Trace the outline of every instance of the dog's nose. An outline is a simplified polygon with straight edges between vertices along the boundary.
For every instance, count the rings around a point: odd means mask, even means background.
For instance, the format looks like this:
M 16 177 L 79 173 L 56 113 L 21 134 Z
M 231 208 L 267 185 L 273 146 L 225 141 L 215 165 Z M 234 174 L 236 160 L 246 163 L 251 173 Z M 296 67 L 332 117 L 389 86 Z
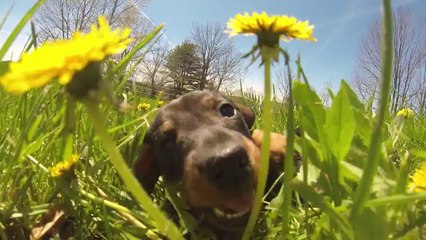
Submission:
M 221 149 L 217 149 L 208 152 L 214 152 L 214 154 L 207 154 L 203 166 L 205 174 L 211 184 L 215 185 L 219 188 L 223 190 L 242 192 L 249 190 L 252 186 L 253 176 L 252 178 L 253 171 L 250 164 L 246 149 L 238 143 L 228 143 L 224 145 L 221 144 Z

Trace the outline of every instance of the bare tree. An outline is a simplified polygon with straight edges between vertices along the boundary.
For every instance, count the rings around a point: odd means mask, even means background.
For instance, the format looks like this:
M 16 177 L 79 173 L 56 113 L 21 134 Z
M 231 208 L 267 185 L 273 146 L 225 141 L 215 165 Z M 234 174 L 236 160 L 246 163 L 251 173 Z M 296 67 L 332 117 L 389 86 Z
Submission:
M 134 36 L 140 35 L 140 33 L 145 31 L 146 25 L 150 23 L 141 12 L 148 0 L 47 0 L 37 13 L 35 17 L 35 23 L 39 33 L 38 38 L 43 42 L 50 39 L 65 39 L 70 38 L 75 31 L 86 31 L 90 30 L 91 25 L 97 22 L 97 18 L 100 14 L 106 16 L 112 27 L 127 26 L 132 28 Z
M 415 92 L 415 98 L 413 99 L 413 103 L 412 103 L 415 109 L 419 111 L 417 112 L 422 115 L 426 114 L 426 60 L 423 65 L 423 68 L 418 75 L 418 81 L 416 81 L 416 84 L 415 89 L 417 89 Z
M 223 88 L 227 89 L 232 88 L 238 83 L 240 82 L 245 74 L 244 68 L 242 67 L 241 60 L 241 55 L 235 49 L 231 49 L 229 54 L 225 54 L 219 57 L 218 61 L 213 64 L 212 71 L 212 79 L 215 79 L 210 88 L 218 91 Z
M 423 64 L 426 58 L 426 46 L 425 42 L 426 36 L 424 19 L 414 23 L 410 14 L 407 10 L 399 9 L 394 14 L 393 33 L 394 31 L 394 58 L 393 65 L 392 86 L 390 100 L 390 111 L 393 113 L 405 105 L 409 104 L 413 97 L 415 97 L 418 85 L 415 82 Z M 381 24 L 377 20 L 371 27 L 367 37 L 362 41 L 360 53 L 358 61 L 358 66 L 355 72 L 355 77 L 353 84 L 361 97 L 365 100 L 374 95 L 378 94 L 381 70 Z
M 243 69 L 241 66 L 241 55 L 234 47 L 231 40 L 224 31 L 225 31 L 225 26 L 218 24 L 212 24 L 208 23 L 204 25 L 194 24 L 192 33 L 191 40 L 197 47 L 197 53 L 201 61 L 200 80 L 198 89 L 203 90 L 206 88 L 213 88 L 217 90 L 228 83 L 236 83 L 243 73 Z
M 288 99 L 289 94 L 288 79 L 288 75 L 287 70 L 283 68 L 279 68 L 276 72 L 275 74 L 276 78 L 276 85 L 278 89 L 280 95 L 282 96 L 283 100 Z M 294 76 L 292 73 L 292 77 L 294 80 Z
M 138 72 L 144 76 L 147 80 L 151 88 L 151 95 L 153 98 L 156 94 L 158 89 L 171 81 L 169 75 L 165 66 L 167 56 L 169 52 L 169 48 L 167 44 L 163 42 L 159 42 L 148 52 L 142 61 L 142 63 L 138 69 Z

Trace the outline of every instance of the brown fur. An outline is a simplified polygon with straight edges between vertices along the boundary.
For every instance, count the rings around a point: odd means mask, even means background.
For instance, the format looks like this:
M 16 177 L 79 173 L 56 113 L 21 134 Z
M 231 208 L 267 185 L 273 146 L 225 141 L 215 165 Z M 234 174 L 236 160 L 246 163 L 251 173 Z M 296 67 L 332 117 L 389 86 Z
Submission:
M 251 196 L 254 192 L 256 186 L 260 160 L 260 149 L 264 134 L 259 130 L 250 131 L 254 123 L 254 113 L 248 108 L 242 105 L 234 103 L 216 92 L 202 91 L 195 91 L 172 101 L 159 110 L 145 138 L 141 156 L 135 166 L 135 174 L 145 189 L 151 193 L 158 178 L 161 174 L 166 183 L 177 185 L 182 198 L 191 209 L 190 210 L 203 226 L 215 233 L 218 239 L 238 239 L 246 224 L 248 213 L 237 219 L 223 219 L 214 215 L 212 209 L 217 208 L 221 209 L 238 208 L 240 204 L 250 206 Z M 269 178 L 274 179 L 282 172 L 286 146 L 286 139 L 282 134 L 272 133 L 271 138 L 271 164 Z

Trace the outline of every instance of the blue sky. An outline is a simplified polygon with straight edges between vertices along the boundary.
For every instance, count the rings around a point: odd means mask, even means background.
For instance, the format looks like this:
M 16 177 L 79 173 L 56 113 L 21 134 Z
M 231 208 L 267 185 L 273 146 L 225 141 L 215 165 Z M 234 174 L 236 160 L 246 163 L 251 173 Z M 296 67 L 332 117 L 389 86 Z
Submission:
M 271 14 L 281 14 L 292 15 L 301 20 L 308 20 L 315 26 L 314 34 L 319 41 L 315 43 L 295 41 L 288 43 L 283 42 L 282 46 L 288 49 L 293 58 L 299 53 L 301 54 L 303 66 L 312 84 L 318 89 L 322 89 L 329 83 L 334 89 L 338 86 L 341 79 L 351 80 L 353 75 L 360 41 L 365 36 L 372 21 L 380 18 L 380 0 L 274 0 L 268 1 L 250 0 L 151 0 L 145 10 L 146 15 L 156 24 L 166 23 L 165 33 L 170 42 L 175 46 L 190 36 L 191 29 L 193 23 L 219 22 L 224 24 L 237 13 L 257 11 L 265 11 Z M 0 9 L 0 17 L 4 15 L 10 5 L 15 2 L 14 8 L 0 35 L 0 44 L 4 41 L 5 37 L 31 5 L 29 0 L 3 0 Z M 426 17 L 426 0 L 392 0 L 393 8 L 403 6 L 410 9 L 414 16 Z M 252 87 L 263 92 L 263 74 L 256 63 L 249 67 L 245 83 L 245 87 Z M 255 37 L 236 36 L 233 40 L 236 46 L 244 53 L 250 50 L 255 41 Z M 26 39 L 25 34 L 17 42 L 14 48 L 16 52 Z

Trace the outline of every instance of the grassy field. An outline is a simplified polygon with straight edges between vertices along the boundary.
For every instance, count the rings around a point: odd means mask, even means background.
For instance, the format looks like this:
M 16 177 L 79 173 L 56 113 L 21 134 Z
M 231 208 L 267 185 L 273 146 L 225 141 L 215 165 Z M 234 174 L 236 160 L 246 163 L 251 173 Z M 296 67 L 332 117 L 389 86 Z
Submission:
M 70 90 L 55 83 L 18 95 L 10 94 L 0 87 L 0 157 L 0 239 L 29 239 L 31 234 L 59 239 L 156 239 L 163 234 L 178 240 L 186 230 L 182 227 L 178 230 L 171 226 L 154 204 L 161 205 L 166 197 L 161 187 L 154 192 L 153 204 L 135 184 L 126 167 L 135 164 L 145 132 L 158 107 L 164 104 L 160 94 L 155 100 L 139 95 L 136 89 L 125 90 L 124 85 L 129 76 L 125 70 L 131 71 L 126 57 L 120 61 L 107 64 L 103 78 L 109 80 L 111 92 L 96 99 L 96 107 L 86 99 L 77 99 L 70 97 Z M 272 131 L 288 134 L 287 128 L 290 122 L 290 129 L 301 127 L 303 135 L 294 139 L 294 147 L 303 157 L 303 169 L 296 178 L 285 183 L 286 188 L 295 191 L 296 198 L 292 201 L 285 200 L 282 193 L 265 207 L 260 215 L 252 239 L 280 239 L 285 237 L 291 239 L 426 239 L 426 191 L 414 187 L 410 176 L 420 172 L 419 168 L 426 157 L 426 116 L 389 114 L 386 104 L 373 112 L 370 103 L 362 103 L 347 83 L 342 81 L 339 91 L 333 94 L 331 106 L 326 107 L 301 73 L 301 78 L 293 83 L 294 109 L 272 98 Z M 262 97 L 242 92 L 236 99 L 252 107 L 258 116 L 254 127 L 264 128 L 262 113 L 264 102 Z M 155 37 L 155 32 L 137 46 L 140 50 L 148 47 L 147 43 Z M 1 58 L 9 46 L 7 41 L 0 51 Z M 2 62 L 0 75 L 4 74 L 8 63 Z M 291 208 L 286 208 L 288 202 L 293 202 Z M 290 109 L 295 118 L 289 115 Z M 107 129 L 102 129 L 104 123 Z
M 93 129 L 93 125 L 82 105 L 76 104 L 74 137 L 72 143 L 74 152 L 79 158 L 72 175 L 56 178 L 51 176 L 48 169 L 62 161 L 67 144 L 66 125 L 66 98 L 58 88 L 50 89 L 36 90 L 22 96 L 14 96 L 1 91 L 2 106 L 0 110 L 2 135 L 0 139 L 1 199 L 0 203 L 1 223 L 0 233 L 3 239 L 27 239 L 31 229 L 48 224 L 43 216 L 53 222 L 46 214 L 64 212 L 57 224 L 62 230 L 53 230 L 84 239 L 95 237 L 110 239 L 134 239 L 144 236 L 151 223 L 150 217 L 135 202 L 118 176 Z M 298 120 L 312 139 L 296 138 L 296 147 L 308 164 L 308 185 L 296 181 L 294 187 L 308 202 L 304 205 L 300 204 L 291 210 L 291 230 L 289 234 L 292 238 L 337 239 L 336 232 L 358 231 L 348 223 L 352 196 L 356 182 L 360 179 L 363 165 L 367 156 L 367 143 L 371 135 L 373 117 L 360 102 L 359 109 L 353 109 L 361 120 L 353 122 L 351 127 L 353 134 L 327 145 L 319 145 L 314 138 L 319 139 L 320 129 L 307 127 L 316 120 L 305 108 L 314 106 L 303 97 L 299 103 L 297 92 L 307 92 L 306 85 L 296 82 L 295 89 L 296 105 L 302 105 L 296 110 Z M 388 116 L 384 130 L 387 138 L 383 140 L 383 160 L 380 165 L 380 173 L 373 184 L 371 209 L 367 214 L 369 222 L 360 222 L 359 229 L 366 229 L 370 226 L 376 230 L 364 233 L 372 239 L 385 239 L 396 234 L 409 233 L 416 237 L 416 226 L 424 225 L 424 195 L 416 196 L 423 201 L 414 201 L 410 194 L 394 195 L 399 180 L 403 169 L 405 174 L 413 171 L 423 160 L 426 133 L 425 116 L 415 116 L 411 118 Z M 127 162 L 131 167 L 137 158 L 138 148 L 150 120 L 156 112 L 158 99 L 148 99 L 128 91 L 127 100 L 130 108 L 123 112 L 112 106 L 102 107 L 102 112 L 108 118 L 109 131 Z M 263 217 L 270 230 L 269 239 L 274 239 L 278 236 L 281 226 L 279 210 L 282 199 L 277 198 L 268 208 Z M 278 132 L 285 132 L 287 106 L 274 102 L 273 129 Z M 314 102 L 325 115 L 325 123 L 333 114 L 337 121 L 342 121 L 344 112 L 336 116 L 333 107 L 326 109 Z M 240 101 L 251 102 L 257 109 L 261 105 L 259 97 L 246 95 Z M 344 146 L 338 146 L 345 138 L 348 145 L 346 156 L 339 160 L 336 156 Z M 324 134 L 338 133 L 345 127 L 333 124 L 326 126 L 329 131 Z M 156 191 L 156 201 L 159 205 L 164 198 L 163 191 Z M 332 170 L 332 161 L 340 161 L 341 168 Z M 336 104 L 343 94 L 339 92 L 334 99 Z M 406 151 L 419 153 L 407 158 Z M 298 178 L 303 182 L 303 174 L 299 173 Z M 259 117 L 256 126 L 260 128 L 261 122 Z M 264 231 L 264 226 L 254 230 Z M 341 175 L 332 177 L 331 173 Z M 117 91 L 117 97 L 123 91 Z

